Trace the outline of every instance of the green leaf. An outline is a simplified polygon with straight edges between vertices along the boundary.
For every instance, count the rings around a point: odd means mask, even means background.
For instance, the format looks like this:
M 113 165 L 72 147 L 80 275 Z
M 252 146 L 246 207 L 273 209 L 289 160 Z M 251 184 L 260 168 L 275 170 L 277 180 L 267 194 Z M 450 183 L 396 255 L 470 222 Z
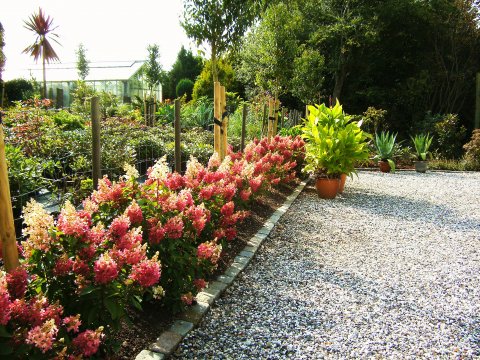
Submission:
M 6 338 L 10 338 L 12 335 L 6 330 L 5 326 L 1 325 L 0 326 L 0 337 Z
M 80 296 L 83 296 L 91 293 L 99 289 L 98 288 L 98 287 L 91 286 L 87 286 L 85 289 L 84 288 L 80 294 Z
M 13 348 L 10 346 L 6 344 L 2 344 L 2 346 L 0 346 L 0 355 L 2 356 L 9 355 L 13 353 Z
M 116 299 L 109 298 L 105 298 L 104 300 L 104 304 L 105 306 L 109 312 L 113 320 L 117 319 L 119 316 L 121 312 L 120 306 L 117 301 L 114 300 Z
M 141 311 L 142 309 L 142 304 L 141 306 L 142 298 L 140 296 L 136 295 L 131 298 L 131 304 L 137 309 Z

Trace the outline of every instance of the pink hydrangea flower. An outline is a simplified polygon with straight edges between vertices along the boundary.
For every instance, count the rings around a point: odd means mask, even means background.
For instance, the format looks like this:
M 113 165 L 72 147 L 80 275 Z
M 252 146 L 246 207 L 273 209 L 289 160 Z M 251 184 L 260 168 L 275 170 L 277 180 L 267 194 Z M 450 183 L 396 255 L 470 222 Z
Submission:
M 117 263 L 107 254 L 109 253 L 105 253 L 100 255 L 99 259 L 94 263 L 94 279 L 96 283 L 101 284 L 105 284 L 110 282 L 116 279 L 118 275 L 118 268 Z
M 164 181 L 165 185 L 171 190 L 174 191 L 179 189 L 185 186 L 185 180 L 182 175 L 175 172 L 173 173 L 169 173 Z
M 167 237 L 173 239 L 177 239 L 182 237 L 184 225 L 181 216 L 174 216 L 176 217 L 169 218 L 165 224 L 164 227 L 166 234 Z
M 262 185 L 262 175 L 258 176 L 249 180 L 249 181 L 250 189 L 251 187 L 253 193 L 255 193 L 259 190 Z
M 53 319 L 49 319 L 44 323 L 42 325 L 36 326 L 29 331 L 26 338 L 26 343 L 34 346 L 41 350 L 43 354 L 44 353 L 51 349 L 55 340 L 58 330 Z
M 208 284 L 204 279 L 200 278 L 201 279 L 196 279 L 194 280 L 194 284 L 198 291 L 200 291 L 204 289 Z
M 121 215 L 113 220 L 110 226 L 110 232 L 113 236 L 120 237 L 124 236 L 127 232 L 131 224 L 130 221 L 129 217 L 125 215 Z
M 181 301 L 186 305 L 192 305 L 194 298 L 191 292 L 184 294 L 181 296 Z
M 98 350 L 100 345 L 103 338 L 103 326 L 94 331 L 92 330 L 87 330 L 79 334 L 74 338 L 72 343 L 79 353 L 86 357 L 94 355 Z
M 200 244 L 197 248 L 197 256 L 199 259 L 203 259 L 208 260 L 213 264 L 217 263 L 220 256 L 222 250 L 222 246 L 214 241 L 209 241 L 211 242 L 207 242 Z
M 7 286 L 7 282 L 6 277 L 4 272 L 0 271 L 0 325 L 6 325 L 11 317 L 11 302 L 10 297 Z
M 57 221 L 57 226 L 64 234 L 80 238 L 84 236 L 89 230 L 91 224 L 90 223 L 89 215 L 87 212 L 83 212 L 82 215 L 78 213 L 73 205 L 68 201 L 67 201 L 62 209 Z
M 69 316 L 64 318 L 63 321 L 63 325 L 65 325 L 67 330 L 68 331 L 72 331 L 73 333 L 77 333 L 79 332 L 79 328 L 82 322 L 81 322 L 80 318 L 80 314 L 78 314 L 74 316 Z
M 247 188 L 249 189 L 245 189 L 240 192 L 240 197 L 242 200 L 243 201 L 248 201 L 250 198 L 252 194 L 252 192 L 251 188 Z
M 157 244 L 161 242 L 164 239 L 166 232 L 161 222 L 154 218 L 150 218 L 152 219 L 148 219 L 149 226 L 148 239 L 150 244 Z
M 226 217 L 231 216 L 234 212 L 234 207 L 235 205 L 233 201 L 230 201 L 222 206 L 221 210 L 221 214 Z
M 10 294 L 13 298 L 22 298 L 25 294 L 28 282 L 28 273 L 24 267 L 20 266 L 12 270 L 7 274 L 6 279 L 8 286 L 8 290 Z
M 149 287 L 155 285 L 159 280 L 161 275 L 160 264 L 158 260 L 158 255 L 156 255 L 151 259 L 146 259 L 139 263 L 133 266 L 129 278 L 133 280 L 138 282 L 141 286 L 145 287 Z
M 142 211 L 140 207 L 134 199 L 130 205 L 129 205 L 125 211 L 125 215 L 127 215 L 130 220 L 131 224 L 137 225 L 141 224 L 143 220 L 143 216 Z

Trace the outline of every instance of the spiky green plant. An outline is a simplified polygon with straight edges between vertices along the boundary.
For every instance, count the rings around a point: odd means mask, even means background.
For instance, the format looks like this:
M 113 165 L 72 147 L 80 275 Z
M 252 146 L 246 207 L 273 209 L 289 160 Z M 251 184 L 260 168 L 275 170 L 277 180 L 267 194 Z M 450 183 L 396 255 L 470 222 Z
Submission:
M 425 161 L 429 153 L 429 149 L 431 145 L 433 138 L 433 137 L 428 134 L 419 134 L 414 137 L 411 137 L 412 140 L 416 151 L 418 160 L 423 161 Z
M 395 143 L 397 134 L 382 131 L 380 134 L 376 133 L 375 136 L 375 146 L 377 153 L 374 158 L 376 160 L 387 161 L 391 168 L 392 172 L 396 171 L 395 170 L 395 164 L 393 160 L 393 156 L 395 149 Z

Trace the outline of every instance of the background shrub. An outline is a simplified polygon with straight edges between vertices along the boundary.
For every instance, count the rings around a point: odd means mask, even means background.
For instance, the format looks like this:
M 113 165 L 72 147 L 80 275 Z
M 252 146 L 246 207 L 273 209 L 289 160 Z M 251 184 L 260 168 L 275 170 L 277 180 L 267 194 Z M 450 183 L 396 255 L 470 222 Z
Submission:
M 176 96 L 179 97 L 186 95 L 187 102 L 188 101 L 190 101 L 192 97 L 193 87 L 194 87 L 194 83 L 192 80 L 188 79 L 183 79 L 181 80 L 180 80 L 176 87 Z

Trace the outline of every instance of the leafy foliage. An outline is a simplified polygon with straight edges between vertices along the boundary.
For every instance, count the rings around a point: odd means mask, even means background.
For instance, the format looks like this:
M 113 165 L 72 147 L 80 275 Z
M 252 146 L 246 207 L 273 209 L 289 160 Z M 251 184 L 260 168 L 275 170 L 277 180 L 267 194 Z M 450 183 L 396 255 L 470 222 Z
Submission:
M 182 46 L 178 54 L 177 53 L 177 58 L 171 69 L 168 73 L 165 85 L 162 90 L 164 98 L 174 98 L 176 94 L 176 87 L 178 83 L 181 79 L 189 79 L 195 83 L 197 77 L 201 72 L 203 68 L 203 59 L 199 56 L 194 56 L 190 50 L 187 50 Z
M 189 79 L 183 79 L 178 82 L 178 83 L 176 87 L 176 93 L 177 97 L 181 97 L 185 95 L 188 102 L 192 97 L 192 94 L 194 86 L 194 82 Z
M 308 106 L 309 113 L 302 128 L 302 136 L 306 141 L 306 151 L 304 171 L 313 173 L 318 177 L 338 177 L 342 174 L 352 175 L 355 171 L 355 164 L 360 161 L 364 161 L 368 159 L 369 154 L 367 141 L 369 136 L 360 129 L 360 124 L 352 120 L 350 116 L 344 114 L 342 106 L 338 102 L 335 106 L 329 108 L 323 104 L 315 106 Z
M 251 0 L 239 2 L 240 1 L 220 0 L 188 0 L 184 2 L 184 9 L 183 20 L 181 24 L 189 37 L 194 39 L 199 45 L 205 42 L 210 46 L 211 51 L 212 73 L 213 81 L 218 81 L 217 66 L 217 58 L 238 43 L 243 35 L 253 22 L 258 14 L 259 7 L 257 1 Z
M 6 96 L 9 102 L 12 103 L 16 101 L 20 101 L 29 99 L 33 97 L 35 91 L 32 82 L 24 79 L 13 79 L 4 83 Z
M 213 98 L 214 91 L 213 84 L 211 80 L 212 74 L 212 61 L 207 61 L 202 71 L 195 82 L 192 96 L 193 100 L 197 100 L 202 97 Z M 226 59 L 219 59 L 217 63 L 217 71 L 218 81 L 230 92 L 242 93 L 242 88 L 237 79 L 233 68 L 230 62 Z
M 470 141 L 464 145 L 466 166 L 469 170 L 473 170 L 480 171 L 480 129 L 474 129 Z
M 165 74 L 159 61 L 160 54 L 159 51 L 159 47 L 156 43 L 147 47 L 148 53 L 148 57 L 147 61 L 143 66 L 143 70 L 150 93 L 154 90 L 154 88 L 163 82 L 165 78 Z
M 86 57 L 86 50 L 83 44 L 81 42 L 76 52 L 77 58 L 77 68 L 79 79 L 83 81 L 85 80 L 89 73 L 89 62 Z

